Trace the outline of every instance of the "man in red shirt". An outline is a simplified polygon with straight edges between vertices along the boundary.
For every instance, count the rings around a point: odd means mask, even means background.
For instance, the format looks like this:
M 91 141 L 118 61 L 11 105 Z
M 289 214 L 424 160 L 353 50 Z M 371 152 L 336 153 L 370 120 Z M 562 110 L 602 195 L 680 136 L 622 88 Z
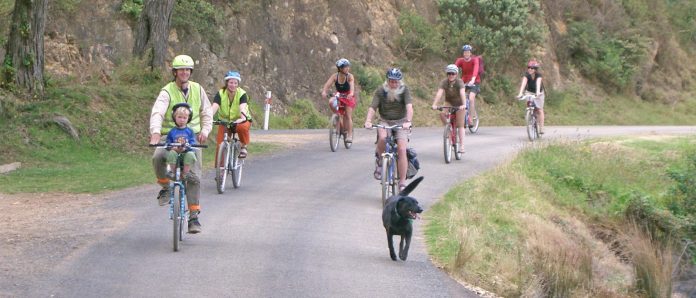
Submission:
M 475 108 L 475 97 L 480 91 L 480 79 L 477 75 L 479 71 L 479 60 L 472 57 L 472 48 L 469 44 L 462 46 L 462 56 L 456 60 L 454 64 L 461 69 L 462 81 L 467 84 L 466 91 L 469 92 L 470 104 L 470 109 L 473 119 L 477 119 L 477 112 Z M 470 125 L 472 125 L 472 119 L 467 119 Z

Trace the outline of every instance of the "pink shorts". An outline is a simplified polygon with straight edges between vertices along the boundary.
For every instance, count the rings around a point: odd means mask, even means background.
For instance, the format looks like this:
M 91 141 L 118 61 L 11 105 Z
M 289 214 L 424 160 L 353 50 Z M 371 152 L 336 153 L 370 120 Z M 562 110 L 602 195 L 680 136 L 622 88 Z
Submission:
M 356 104 L 355 97 L 353 96 L 348 97 L 347 94 L 349 93 L 336 93 L 340 95 L 339 98 L 340 102 L 344 104 L 346 107 L 355 108 Z

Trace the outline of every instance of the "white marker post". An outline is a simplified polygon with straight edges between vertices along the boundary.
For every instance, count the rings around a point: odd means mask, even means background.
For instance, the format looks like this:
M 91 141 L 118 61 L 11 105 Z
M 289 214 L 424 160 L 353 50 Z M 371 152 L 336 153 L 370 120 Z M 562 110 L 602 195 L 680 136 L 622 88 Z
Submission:
M 269 116 L 270 112 L 271 98 L 271 91 L 266 91 L 265 98 L 266 96 L 264 110 L 265 111 L 264 122 L 263 130 L 268 130 Z

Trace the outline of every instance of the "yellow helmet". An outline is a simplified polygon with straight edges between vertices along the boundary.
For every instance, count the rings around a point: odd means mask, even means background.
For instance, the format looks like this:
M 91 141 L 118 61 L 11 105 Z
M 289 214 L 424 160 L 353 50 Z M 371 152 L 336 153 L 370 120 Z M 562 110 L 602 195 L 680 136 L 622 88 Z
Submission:
M 192 58 L 190 56 L 186 55 L 178 55 L 173 59 L 172 64 L 172 69 L 194 69 L 194 62 Z

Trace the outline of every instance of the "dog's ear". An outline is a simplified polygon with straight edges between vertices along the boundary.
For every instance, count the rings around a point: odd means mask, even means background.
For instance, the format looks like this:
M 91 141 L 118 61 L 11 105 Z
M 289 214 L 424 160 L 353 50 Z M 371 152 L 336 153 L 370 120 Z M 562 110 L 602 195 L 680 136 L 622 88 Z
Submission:
M 424 178 L 424 176 L 422 176 L 417 178 L 413 181 L 407 186 L 398 194 L 401 196 L 406 196 L 412 192 Z

